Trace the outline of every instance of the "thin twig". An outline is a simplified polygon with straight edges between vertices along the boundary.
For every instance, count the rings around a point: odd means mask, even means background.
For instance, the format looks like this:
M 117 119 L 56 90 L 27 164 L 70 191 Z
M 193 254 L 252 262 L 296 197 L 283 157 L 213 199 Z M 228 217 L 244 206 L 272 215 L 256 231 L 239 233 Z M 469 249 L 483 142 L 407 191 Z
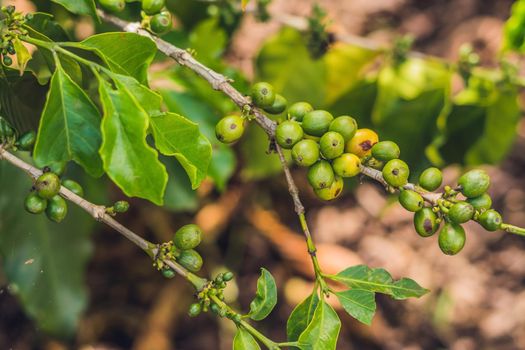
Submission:
M 272 143 L 275 135 L 276 123 L 270 119 L 259 109 L 251 106 L 251 101 L 230 84 L 230 80 L 221 74 L 212 70 L 199 62 L 186 51 L 169 43 L 141 28 L 140 23 L 136 22 L 131 23 L 111 15 L 105 13 L 99 10 L 98 13 L 102 19 L 116 26 L 122 30 L 138 34 L 149 38 L 154 41 L 160 51 L 174 60 L 179 64 L 187 67 L 209 82 L 214 89 L 221 91 L 226 95 L 243 110 L 247 105 L 251 109 L 256 121 L 268 135 Z M 299 192 L 280 147 L 276 145 L 276 149 L 285 174 L 289 192 L 293 200 L 294 204 L 295 210 L 301 221 L 303 228 L 303 232 L 307 240 L 314 248 L 308 247 L 310 254 L 315 253 L 315 247 L 312 242 L 311 235 L 306 225 L 306 221 L 301 218 L 304 214 L 304 206 L 301 201 L 299 196 Z M 435 204 L 438 198 L 441 198 L 442 194 L 428 192 L 418 187 L 417 185 L 409 183 L 403 187 L 414 190 L 421 194 L 428 202 Z M 361 173 L 379 182 L 386 187 L 388 186 L 380 171 L 366 166 L 361 166 Z

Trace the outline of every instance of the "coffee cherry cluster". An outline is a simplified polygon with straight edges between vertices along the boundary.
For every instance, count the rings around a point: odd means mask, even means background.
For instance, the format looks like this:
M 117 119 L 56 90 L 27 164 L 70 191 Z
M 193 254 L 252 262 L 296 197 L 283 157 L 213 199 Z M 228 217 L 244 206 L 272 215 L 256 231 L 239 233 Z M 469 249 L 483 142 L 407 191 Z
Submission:
M 172 21 L 170 12 L 165 9 L 165 0 L 140 0 L 143 17 L 142 26 L 156 34 L 163 34 L 169 31 L 172 26 Z M 101 7 L 108 11 L 113 13 L 122 12 L 125 8 L 126 4 L 126 0 L 99 0 Z
M 24 206 L 27 211 L 32 214 L 40 214 L 45 212 L 46 216 L 52 221 L 58 223 L 62 222 L 66 216 L 68 211 L 67 203 L 64 198 L 61 197 L 59 193 L 61 185 L 67 188 L 79 196 L 83 196 L 83 189 L 80 184 L 70 179 L 66 179 L 61 182 L 59 176 L 46 167 L 43 174 L 39 176 L 27 197 L 25 199 Z
M 407 210 L 415 213 L 413 222 L 416 232 L 422 237 L 429 237 L 433 235 L 439 230 L 438 243 L 441 250 L 448 255 L 455 255 L 461 251 L 465 244 L 466 238 L 465 229 L 460 225 L 472 220 L 476 221 L 488 231 L 497 231 L 503 223 L 500 213 L 491 208 L 493 199 L 486 193 L 490 185 L 490 178 L 485 171 L 477 169 L 466 172 L 458 179 L 458 186 L 454 189 L 449 186 L 444 186 L 444 192 L 441 197 L 434 201 L 426 201 L 423 197 L 427 191 L 433 191 L 441 186 L 443 177 L 440 170 L 432 167 L 423 171 L 419 178 L 419 188 L 409 189 L 402 188 L 406 184 L 409 171 L 405 163 L 398 160 L 393 160 L 384 165 L 383 172 L 383 177 L 390 186 L 396 187 L 400 189 L 399 200 L 400 204 Z M 439 231 L 442 222 L 444 222 L 443 227 Z
M 16 51 L 12 40 L 20 34 L 25 35 L 27 34 L 27 30 L 23 28 L 24 21 L 32 19 L 32 14 L 28 14 L 24 15 L 16 11 L 15 6 L 10 5 L 8 6 L 3 6 L 0 10 L 3 18 L 0 21 L 0 54 L 2 58 L 2 63 L 6 66 L 12 65 L 13 61 L 12 56 L 16 54 Z
M 166 278 L 171 278 L 175 276 L 175 272 L 161 261 L 165 259 L 174 260 L 185 268 L 191 272 L 198 272 L 201 268 L 203 264 L 202 256 L 194 249 L 201 243 L 202 237 L 202 231 L 198 225 L 190 224 L 181 227 L 174 235 L 171 241 L 162 245 L 159 249 L 155 263 L 159 269 Z
M 198 302 L 194 303 L 190 305 L 188 313 L 190 317 L 196 317 L 202 312 L 206 312 L 210 310 L 220 317 L 226 317 L 240 323 L 241 316 L 230 309 L 218 304 L 213 300 L 216 298 L 223 302 L 224 298 L 224 290 L 227 286 L 227 282 L 231 281 L 234 277 L 233 273 L 228 271 L 229 272 L 220 273 L 206 286 L 197 294 Z

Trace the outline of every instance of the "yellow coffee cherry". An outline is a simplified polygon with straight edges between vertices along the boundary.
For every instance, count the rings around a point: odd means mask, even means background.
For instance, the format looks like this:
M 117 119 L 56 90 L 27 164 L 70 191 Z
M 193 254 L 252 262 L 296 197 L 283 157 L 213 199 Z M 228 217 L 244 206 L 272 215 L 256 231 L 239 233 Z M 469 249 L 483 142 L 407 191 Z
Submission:
M 347 142 L 345 152 L 352 153 L 362 158 L 371 154 L 371 150 L 374 145 L 379 141 L 379 137 L 374 131 L 369 129 L 364 128 L 362 129 L 358 129 L 355 134 L 354 137 Z

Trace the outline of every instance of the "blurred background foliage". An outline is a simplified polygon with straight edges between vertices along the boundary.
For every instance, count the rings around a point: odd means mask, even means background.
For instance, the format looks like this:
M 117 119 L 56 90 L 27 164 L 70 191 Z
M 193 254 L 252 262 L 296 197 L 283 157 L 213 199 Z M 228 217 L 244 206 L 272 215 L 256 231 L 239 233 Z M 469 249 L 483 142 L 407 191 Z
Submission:
M 520 91 L 522 84 L 515 54 L 522 51 L 525 28 L 521 7 L 515 6 L 514 15 L 507 25 L 501 51 L 494 52 L 489 64 L 478 64 L 480 57 L 467 46 L 462 46 L 463 56 L 452 52 L 453 59 L 412 53 L 409 33 L 386 27 L 394 39 L 387 45 L 363 45 L 362 41 L 338 39 L 329 17 L 319 10 L 308 11 L 307 26 L 287 26 L 280 11 L 288 6 L 277 4 L 276 16 L 267 18 L 267 7 L 254 0 L 249 3 L 247 13 L 242 12 L 239 1 L 168 0 L 168 8 L 175 16 L 176 27 L 164 39 L 191 52 L 199 61 L 234 80 L 234 87 L 246 93 L 251 81 L 268 81 L 291 102 L 308 101 L 318 109 L 325 109 L 336 115 L 352 115 L 361 126 L 376 129 L 383 140 L 393 140 L 400 145 L 403 159 L 417 172 L 431 164 L 442 167 L 454 164 L 466 167 L 483 164 L 497 165 L 507 158 L 515 142 L 517 128 L 521 118 Z M 230 267 L 241 274 L 257 274 L 259 265 L 283 249 L 275 247 L 275 240 L 247 239 L 266 253 L 256 254 L 245 268 L 236 257 L 245 253 L 243 238 L 235 238 L 231 232 L 250 231 L 250 226 L 240 224 L 234 214 L 241 197 L 259 206 L 272 206 L 282 214 L 281 220 L 295 226 L 291 202 L 287 199 L 277 156 L 268 155 L 268 137 L 255 125 L 250 125 L 247 135 L 233 149 L 215 140 L 214 127 L 221 116 L 239 111 L 232 102 L 186 68 L 177 66 L 159 54 L 149 72 L 149 84 L 163 95 L 166 108 L 198 122 L 202 132 L 212 142 L 213 154 L 208 180 L 195 192 L 180 165 L 164 160 L 170 174 L 164 209 L 171 214 L 159 214 L 160 210 L 140 200 L 133 201 L 133 211 L 142 221 L 123 218 L 154 239 L 166 238 L 166 215 L 171 225 L 193 221 L 192 217 L 210 227 L 206 256 L 208 271 L 222 255 Z M 90 302 L 89 289 L 95 294 L 91 302 L 101 298 L 94 288 L 107 286 L 104 282 L 85 279 L 86 264 L 91 259 L 111 262 L 101 271 L 114 270 L 113 261 L 94 255 L 91 233 L 103 230 L 75 208 L 64 224 L 58 225 L 32 217 L 21 210 L 23 194 L 29 187 L 29 180 L 10 167 L 0 163 L 0 240 L 1 268 L 7 279 L 0 279 L 8 292 L 16 296 L 39 330 L 66 339 L 78 335 L 78 323 Z M 18 128 L 32 128 L 38 121 L 49 75 L 44 64 L 46 56 L 37 54 L 30 64 L 32 72 L 21 77 L 0 75 L 1 113 L 21 122 Z M 54 40 L 81 40 L 92 34 L 114 30 L 111 26 L 73 15 L 51 0 L 2 2 L 52 14 L 61 28 L 44 15 L 37 17 L 43 30 Z M 254 43 L 251 71 L 239 64 L 242 51 L 235 42 L 237 36 L 258 36 L 243 24 L 247 17 L 250 26 L 262 19 L 278 26 L 271 35 Z M 94 181 L 72 166 L 67 172 L 85 186 L 88 200 L 101 204 L 124 196 L 105 179 Z M 86 91 L 91 91 L 90 76 L 74 64 L 63 67 L 82 84 Z M 140 4 L 130 1 L 122 18 L 133 20 L 139 18 Z M 410 10 L 428 14 L 439 2 L 426 6 L 405 1 Z M 146 264 L 145 274 L 155 274 L 148 264 L 131 254 L 122 257 L 131 265 Z M 510 0 L 497 14 L 504 18 L 510 15 Z M 125 282 L 142 283 L 129 275 L 141 268 L 130 267 Z M 11 345 L 8 335 L 0 338 L 0 344 Z M 313 207 L 320 205 L 307 194 L 307 202 Z M 445 294 L 441 294 L 438 305 L 446 305 Z M 355 192 L 356 186 L 346 186 L 348 192 Z M 474 15 L 485 15 L 482 10 L 473 10 Z M 161 220 L 153 224 L 143 217 Z M 278 276 L 286 272 L 275 266 Z M 303 253 L 301 243 L 293 248 Z M 126 270 L 128 263 L 116 262 Z M 261 183 L 265 190 L 252 188 Z M 189 346 L 180 349 L 198 348 L 198 344 Z M 149 283 L 158 286 L 160 281 L 155 280 Z M 127 349 L 126 343 L 114 342 Z M 344 202 L 343 207 L 357 204 Z M 154 295 L 150 289 L 145 295 Z

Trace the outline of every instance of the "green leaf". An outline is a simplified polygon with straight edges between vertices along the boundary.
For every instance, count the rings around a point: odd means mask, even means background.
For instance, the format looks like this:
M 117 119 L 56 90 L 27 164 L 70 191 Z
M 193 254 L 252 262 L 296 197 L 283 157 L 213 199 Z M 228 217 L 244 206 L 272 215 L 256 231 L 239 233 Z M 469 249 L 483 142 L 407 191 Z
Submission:
M 520 110 L 518 102 L 517 87 L 501 85 L 499 89 L 492 91 L 488 97 L 472 89 L 464 90 L 455 98 L 455 102 L 449 115 L 448 115 L 445 129 L 446 141 L 441 151 L 447 162 L 459 162 L 474 165 L 490 163 L 494 164 L 502 161 L 511 149 L 516 136 L 516 128 L 520 118 Z
M 102 158 L 104 169 L 108 175 L 123 191 L 126 195 L 139 197 L 147 199 L 158 205 L 162 204 L 167 181 L 167 173 L 165 167 L 158 159 L 158 153 L 146 143 L 146 139 L 149 122 L 149 116 L 128 88 L 118 79 L 114 80 L 116 89 L 114 90 L 109 83 L 99 78 L 99 92 L 104 111 L 104 116 L 102 124 L 102 135 L 103 141 L 99 152 Z
M 375 293 L 367 290 L 352 289 L 342 292 L 336 292 L 335 294 L 346 311 L 353 317 L 365 324 L 370 325 L 376 309 L 375 297 Z
M 30 20 L 26 20 L 25 24 L 31 37 L 42 40 L 49 41 L 69 41 L 70 39 L 65 30 L 53 19 L 53 15 L 47 13 L 39 12 L 35 12 Z
M 296 307 L 292 312 L 287 322 L 287 335 L 288 341 L 297 341 L 301 333 L 307 328 L 311 321 L 319 301 L 319 297 L 316 290 L 311 295 L 298 305 Z
M 291 102 L 303 100 L 308 102 L 315 106 L 320 106 L 324 102 L 326 94 L 326 67 L 323 60 L 313 60 L 310 56 L 306 43 L 301 33 L 295 29 L 285 28 L 275 36 L 269 39 L 261 49 L 256 61 L 256 66 L 257 80 L 269 82 L 282 94 Z
M 31 58 L 31 55 L 28 50 L 22 43 L 18 37 L 15 37 L 12 42 L 13 42 L 13 46 L 16 52 L 17 61 L 20 73 L 22 76 L 24 72 L 28 62 Z
M 280 162 L 279 157 L 273 154 L 268 154 L 269 142 L 268 135 L 260 127 L 253 125 L 249 125 L 246 130 L 245 134 L 240 142 L 240 150 L 242 154 L 244 163 L 241 174 L 245 180 L 256 180 L 282 173 L 282 166 Z M 290 159 L 290 150 L 284 150 L 284 153 L 287 159 Z
M 207 171 L 211 158 L 212 149 L 210 143 L 200 132 L 197 124 L 175 113 L 166 113 L 161 115 L 150 118 L 151 127 L 157 148 L 162 154 L 175 157 L 181 163 L 189 177 L 192 184 L 193 189 L 197 188 L 207 175 Z
M 170 90 L 163 90 L 161 93 L 167 106 L 170 111 L 186 116 L 193 121 L 199 124 L 200 131 L 209 139 L 213 149 L 211 162 L 208 170 L 208 174 L 214 181 L 219 190 L 223 190 L 236 167 L 236 157 L 232 148 L 218 141 L 215 135 L 215 125 L 219 117 L 208 104 L 206 104 L 203 100 L 193 96 L 189 93 Z
M 521 53 L 525 52 L 525 16 L 523 15 L 525 12 L 525 1 L 519 0 L 512 5 L 511 14 L 510 18 L 506 22 L 504 27 L 503 46 L 503 51 L 509 50 L 513 50 Z
M 164 208 L 176 212 L 194 212 L 198 207 L 199 202 L 196 191 L 191 189 L 191 183 L 188 178 L 183 167 L 178 163 L 167 157 L 161 157 L 162 162 L 166 167 L 168 174 L 168 181 L 164 197 Z
M 379 72 L 377 95 L 372 113 L 372 120 L 375 129 L 381 138 L 396 142 L 403 151 L 402 158 L 415 169 L 427 164 L 423 151 L 432 141 L 433 137 L 437 132 L 437 121 L 444 107 L 451 79 L 451 73 L 448 67 L 441 63 L 417 58 L 412 58 L 397 66 L 386 66 Z
M 217 67 L 221 64 L 220 59 L 228 41 L 227 35 L 218 23 L 218 19 L 214 17 L 201 22 L 194 28 L 189 36 L 189 47 L 196 51 L 200 62 L 206 65 Z
M 52 0 L 52 1 L 65 7 L 69 11 L 75 14 L 82 15 L 88 15 L 92 17 L 98 21 L 98 16 L 96 12 L 96 8 L 94 0 Z
M 93 248 L 89 235 L 95 222 L 89 215 L 74 205 L 69 205 L 69 211 L 65 220 L 60 224 L 53 223 L 43 215 L 32 215 L 23 210 L 24 195 L 32 185 L 30 178 L 22 171 L 4 162 L 0 162 L 0 210 L 1 214 L 0 227 L 0 264 L 9 282 L 9 288 L 20 301 L 27 315 L 35 321 L 38 329 L 56 336 L 69 337 L 74 335 L 81 315 L 87 305 L 88 297 L 84 274 Z
M 374 292 L 377 292 L 389 295 L 398 300 L 414 297 L 419 297 L 427 293 L 428 290 L 420 286 L 414 281 L 408 278 L 404 278 L 395 281 L 387 271 L 381 268 L 372 269 L 365 265 L 357 265 L 346 269 L 333 276 L 329 276 L 330 279 L 340 282 L 353 289 L 357 289 Z
M 277 290 L 274 278 L 270 273 L 270 272 L 263 268 L 261 268 L 261 274 L 257 282 L 257 287 L 256 296 L 250 304 L 250 310 L 249 317 L 254 320 L 259 321 L 267 317 L 276 305 L 277 301 Z
M 91 36 L 79 44 L 85 47 L 95 49 L 95 51 L 108 65 L 111 70 L 117 73 L 131 76 L 138 80 L 141 84 L 147 84 L 147 70 L 157 52 L 157 48 L 154 42 L 150 39 L 134 33 L 111 32 Z
M 21 77 L 17 71 L 4 67 L 0 69 L 0 114 L 4 117 L 21 133 L 31 130 L 37 130 L 39 121 L 44 106 L 48 89 L 40 84 L 35 76 L 29 72 L 25 72 Z
M 238 327 L 233 342 L 233 350 L 260 350 L 260 347 L 252 335 L 242 327 Z
M 306 350 L 335 350 L 339 333 L 341 327 L 341 323 L 336 313 L 330 305 L 323 300 L 318 304 L 313 316 L 312 321 L 300 336 L 298 341 L 301 349 Z
M 43 111 L 34 152 L 34 159 L 39 166 L 44 166 L 54 162 L 73 160 L 80 165 L 91 175 L 97 177 L 103 175 L 102 163 L 98 153 L 101 142 L 100 125 L 100 116 L 99 112 L 93 103 L 85 93 L 65 72 L 61 66 L 57 64 L 57 68 L 51 80 L 49 94 Z

